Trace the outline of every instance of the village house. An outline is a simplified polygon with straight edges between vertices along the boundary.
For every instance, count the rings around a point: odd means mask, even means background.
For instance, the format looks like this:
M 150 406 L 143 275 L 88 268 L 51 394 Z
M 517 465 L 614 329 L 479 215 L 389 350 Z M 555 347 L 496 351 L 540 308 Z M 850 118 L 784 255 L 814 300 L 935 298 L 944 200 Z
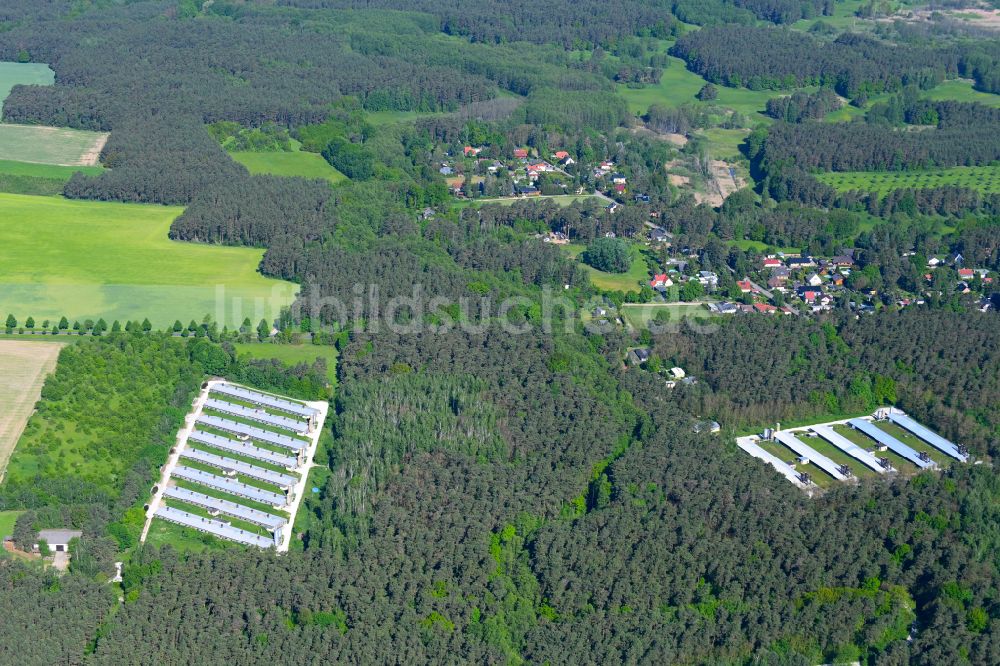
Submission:
M 744 278 L 744 280 L 737 281 L 737 285 L 742 293 L 750 293 L 754 291 L 753 286 L 751 282 L 748 278 Z
M 513 154 L 515 159 L 523 160 L 528 158 L 528 150 L 523 148 L 517 148 L 519 149 L 514 149 Z
M 716 273 L 709 271 L 700 271 L 697 279 L 702 285 L 708 288 L 713 289 L 718 286 L 718 277 Z
M 648 361 L 651 355 L 649 348 L 637 348 L 632 350 L 628 354 L 628 361 L 633 365 L 640 365 Z
M 788 280 L 780 278 L 773 276 L 767 281 L 768 288 L 779 291 L 785 291 L 785 285 Z
M 777 307 L 773 305 L 765 303 L 756 303 L 752 306 L 758 313 L 765 314 L 775 314 L 777 311 Z
M 788 259 L 786 263 L 790 269 L 809 268 L 816 266 L 815 260 L 809 256 L 804 257 L 793 257 Z
M 669 287 L 673 286 L 673 282 L 668 275 L 664 273 L 665 274 L 656 274 L 650 282 L 650 286 L 654 288 L 660 288 Z
M 783 266 L 782 260 L 774 257 L 770 257 L 763 260 L 763 268 L 767 269 L 776 268 Z

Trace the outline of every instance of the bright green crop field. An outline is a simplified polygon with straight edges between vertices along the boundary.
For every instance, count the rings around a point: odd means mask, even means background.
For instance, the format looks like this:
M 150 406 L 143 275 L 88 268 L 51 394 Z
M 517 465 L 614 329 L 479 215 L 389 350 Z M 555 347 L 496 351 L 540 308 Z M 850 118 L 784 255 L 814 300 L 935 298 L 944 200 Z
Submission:
M 61 198 L 0 194 L 0 312 L 14 314 L 19 320 L 50 318 L 125 320 L 149 318 L 156 327 L 166 327 L 176 319 L 201 321 L 207 313 L 223 324 L 238 325 L 247 315 L 255 322 L 263 317 L 272 318 L 292 300 L 297 287 L 287 282 L 265 278 L 257 272 L 263 250 L 175 242 L 168 239 L 169 224 L 183 211 L 178 207 L 66 200 Z
M 28 176 L 56 180 L 63 182 L 67 181 L 72 175 L 78 171 L 88 175 L 97 175 L 103 172 L 105 168 L 98 166 L 65 166 L 30 163 L 7 160 L 0 160 L 0 174 L 19 176 Z
M 898 172 L 833 172 L 817 174 L 816 178 L 840 191 L 859 190 L 866 192 L 876 192 L 883 195 L 895 189 L 921 189 L 949 185 L 969 188 L 985 193 L 1000 193 L 1000 166 L 990 166 L 966 167 L 962 166 L 922 171 Z
M 235 152 L 229 153 L 233 159 L 246 167 L 251 174 L 268 174 L 289 177 L 300 177 L 314 179 L 324 179 L 334 183 L 346 180 L 346 176 L 333 167 L 320 154 L 299 151 L 291 152 Z
M 54 85 L 54 71 L 45 64 L 30 63 L 0 62 L 0 102 L 6 100 L 13 86 L 18 84 L 31 85 Z

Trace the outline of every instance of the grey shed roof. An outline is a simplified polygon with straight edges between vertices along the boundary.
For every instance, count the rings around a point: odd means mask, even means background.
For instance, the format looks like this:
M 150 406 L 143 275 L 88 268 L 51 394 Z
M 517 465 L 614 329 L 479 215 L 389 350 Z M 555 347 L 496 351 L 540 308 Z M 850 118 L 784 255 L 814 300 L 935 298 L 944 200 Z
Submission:
M 62 529 L 45 529 L 39 531 L 38 536 L 39 540 L 44 540 L 50 544 L 67 544 L 74 538 L 78 538 L 82 536 L 82 531 L 78 530 Z

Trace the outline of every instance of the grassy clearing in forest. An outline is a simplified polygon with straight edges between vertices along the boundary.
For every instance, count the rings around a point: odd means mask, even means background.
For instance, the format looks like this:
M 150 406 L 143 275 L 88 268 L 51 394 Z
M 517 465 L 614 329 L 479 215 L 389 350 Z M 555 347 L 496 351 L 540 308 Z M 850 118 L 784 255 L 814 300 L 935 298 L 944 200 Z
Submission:
M 53 85 L 55 80 L 55 73 L 47 64 L 33 63 L 0 62 L 0 102 L 5 101 L 14 86 L 19 84 L 28 85 Z
M 289 152 L 233 152 L 229 153 L 232 158 L 247 168 L 251 174 L 268 174 L 287 177 L 297 177 L 326 180 L 332 183 L 343 182 L 347 177 L 332 166 L 319 154 L 297 150 Z
M 327 345 L 320 345 L 302 344 L 298 345 L 286 344 L 265 343 L 238 343 L 234 345 L 239 356 L 245 355 L 258 359 L 276 359 L 287 365 L 295 365 L 301 363 L 312 363 L 318 358 L 324 358 L 327 364 L 327 376 L 332 385 L 336 383 L 336 373 L 337 361 L 339 353 L 335 346 Z
M 32 315 L 37 321 L 65 316 L 71 319 L 141 320 L 146 317 L 159 328 L 178 320 L 200 320 L 209 313 L 221 324 L 239 325 L 247 315 L 254 321 L 276 317 L 281 306 L 289 305 L 297 288 L 292 284 L 263 277 L 256 271 L 264 251 L 258 249 L 216 246 L 170 241 L 167 234 L 171 223 L 182 211 L 180 207 L 67 200 L 63 198 L 0 194 L 0 312 L 13 314 L 21 321 Z

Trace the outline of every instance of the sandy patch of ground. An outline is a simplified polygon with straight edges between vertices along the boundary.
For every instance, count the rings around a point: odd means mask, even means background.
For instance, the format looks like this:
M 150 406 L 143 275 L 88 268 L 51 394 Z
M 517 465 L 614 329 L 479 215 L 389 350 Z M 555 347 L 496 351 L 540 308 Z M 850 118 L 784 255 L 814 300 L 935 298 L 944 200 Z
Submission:
M 668 179 L 670 184 L 676 186 L 687 186 L 690 182 L 690 177 L 677 174 L 668 174 Z
M 58 355 L 63 345 L 59 343 L 0 340 L 0 479 L 29 418 L 39 397 L 46 376 L 55 368 Z
M 735 168 L 725 161 L 719 160 L 711 160 L 709 164 L 710 170 L 709 188 L 708 192 L 696 192 L 694 196 L 697 203 L 706 203 L 714 207 L 719 207 L 731 194 L 747 186 L 745 179 L 739 175 Z
M 1000 10 L 989 8 L 934 9 L 925 8 L 914 10 L 903 10 L 888 18 L 879 20 L 885 22 L 895 20 L 902 20 L 912 22 L 922 22 L 931 21 L 933 14 L 951 21 L 960 22 L 968 26 L 994 31 L 1000 31 Z
M 78 166 L 97 166 L 101 152 L 106 144 L 110 134 L 101 134 L 95 141 L 93 145 L 81 156 Z

